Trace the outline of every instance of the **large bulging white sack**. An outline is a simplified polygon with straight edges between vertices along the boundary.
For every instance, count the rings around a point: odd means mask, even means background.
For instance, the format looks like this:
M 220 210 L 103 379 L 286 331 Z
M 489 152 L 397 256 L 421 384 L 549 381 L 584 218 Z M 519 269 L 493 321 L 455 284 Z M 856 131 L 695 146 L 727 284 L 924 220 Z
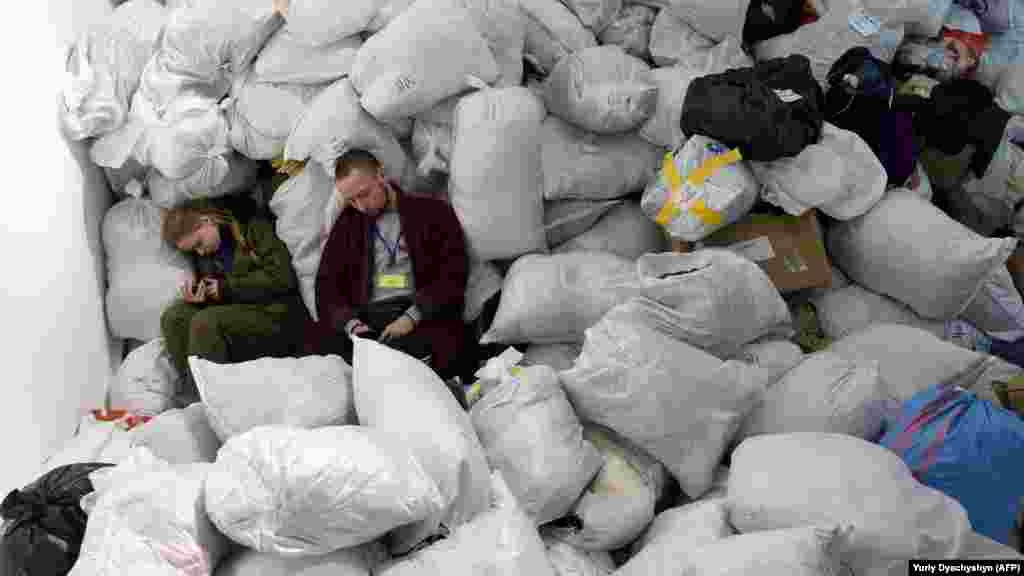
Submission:
M 442 524 L 451 530 L 468 522 L 487 508 L 490 494 L 489 471 L 486 455 L 469 417 L 439 377 L 423 362 L 373 341 L 355 338 L 353 356 L 355 405 L 360 424 L 395 435 L 415 454 L 430 477 L 434 479 L 443 498 L 443 506 L 418 523 L 403 527 L 393 547 L 397 553 L 406 552 L 424 539 L 435 534 Z
M 223 157 L 215 160 L 202 169 L 182 179 L 171 179 L 164 176 L 157 170 L 150 170 L 145 183 L 152 201 L 161 208 L 171 208 L 180 206 L 191 200 L 206 198 L 217 198 L 250 192 L 257 180 L 260 166 L 258 162 L 235 152 L 229 152 Z
M 994 358 L 943 341 L 932 334 L 911 326 L 892 324 L 875 324 L 862 331 L 845 337 L 829 346 L 828 351 L 860 364 L 877 363 L 880 376 L 884 381 L 890 395 L 900 402 L 905 402 L 919 392 L 939 383 L 962 386 L 969 389 L 975 386 L 981 374 L 992 365 Z
M 371 576 L 371 553 L 364 547 L 341 550 L 320 556 L 300 557 L 285 557 L 270 553 L 263 553 L 252 550 L 240 550 L 223 562 L 216 570 L 214 576 Z
M 113 574 L 210 574 L 229 550 L 229 541 L 210 523 L 203 500 L 204 485 L 214 466 L 208 463 L 174 466 L 157 458 L 145 448 L 136 448 L 128 458 L 114 467 L 101 470 L 89 476 L 96 491 L 86 497 L 90 511 L 80 556 L 69 574 L 73 576 L 103 576 Z
M 856 47 L 864 47 L 870 50 L 873 56 L 886 62 L 892 62 L 898 47 L 903 42 L 904 28 L 902 23 L 889 20 L 885 16 L 888 2 L 877 0 L 835 0 L 827 3 L 827 8 L 817 21 L 802 26 L 794 32 L 768 39 L 753 46 L 753 53 L 758 61 L 781 58 L 794 54 L 804 55 L 810 60 L 812 75 L 824 87 L 828 87 L 827 76 L 832 65 L 847 51 Z M 864 15 L 870 16 L 877 25 L 864 29 L 867 35 L 859 31 L 849 22 L 857 17 L 862 19 Z
M 227 170 L 226 156 L 230 153 L 229 128 L 225 113 L 214 99 L 189 95 L 173 101 L 168 109 L 161 114 L 159 123 L 148 123 L 142 136 L 135 148 L 135 156 L 143 164 L 155 168 L 164 176 L 171 179 L 182 179 L 200 171 L 212 174 L 224 174 Z M 216 185 L 220 181 L 209 175 L 210 185 Z
M 931 488 L 918 483 L 899 456 L 886 448 L 851 436 L 836 434 L 797 433 L 753 437 L 743 442 L 733 454 L 729 483 L 730 523 L 743 534 L 813 525 L 839 524 L 851 528 L 841 560 L 857 574 L 886 574 L 887 569 L 906 570 L 906 560 L 913 558 L 955 558 L 960 552 L 962 541 L 971 529 L 966 512 L 958 502 Z
M 338 215 L 338 204 L 335 194 L 334 180 L 318 163 L 307 163 L 301 172 L 282 184 L 274 194 L 268 206 L 276 217 L 275 232 L 288 248 L 292 258 L 292 265 L 297 275 L 302 299 L 313 320 L 318 320 L 315 292 L 316 278 L 323 249 Z
M 457 105 L 449 187 L 451 203 L 464 230 L 470 251 L 474 256 L 484 261 L 512 258 L 531 252 L 546 252 L 548 248 L 544 226 L 544 208 L 541 194 L 542 164 L 540 142 L 541 126 L 546 114 L 543 103 L 525 87 L 484 90 L 462 98 Z
M 120 365 L 113 383 L 108 392 L 109 405 L 114 409 L 122 409 L 140 416 L 155 416 L 166 411 L 174 406 L 174 398 L 181 384 L 182 376 L 171 363 L 163 338 L 157 338 L 133 350 Z
M 508 575 L 555 576 L 546 554 L 545 547 L 532 520 L 523 512 L 502 478 L 499 471 L 491 475 L 489 491 L 492 495 L 489 499 L 489 507 L 466 524 L 454 529 L 448 537 L 412 554 L 384 565 L 373 573 L 378 576 L 476 576 L 480 574 Z
M 519 0 L 442 0 L 448 3 L 467 10 L 490 49 L 498 68 L 498 77 L 491 86 L 500 88 L 522 85 L 524 72 L 524 55 L 527 31 L 527 20 L 521 8 Z
M 741 161 L 726 165 L 710 172 L 702 179 L 696 174 L 730 152 L 723 144 L 701 135 L 694 135 L 678 150 L 664 158 L 660 174 L 649 183 L 642 198 L 641 205 L 648 217 L 662 225 L 673 237 L 696 243 L 718 230 L 736 222 L 748 213 L 757 201 L 761 188 L 748 163 Z
M 767 369 L 774 370 L 780 377 L 803 361 L 805 354 L 798 345 L 788 340 L 783 340 L 773 336 L 766 336 L 741 348 L 732 358 L 740 360 Z
M 591 228 L 610 210 L 622 202 L 618 200 L 598 201 L 569 199 L 567 200 L 546 201 L 544 205 L 545 211 L 544 215 L 547 241 L 549 245 L 556 246 L 568 241 L 584 233 Z
M 561 526 L 553 524 L 543 528 L 545 534 L 582 550 L 594 552 L 603 552 L 621 548 L 637 538 L 652 521 L 656 507 L 664 495 L 668 481 L 668 473 L 664 466 L 635 445 L 602 426 L 590 424 L 584 428 L 584 437 L 599 449 L 604 458 L 604 465 L 573 508 L 569 517 L 578 521 L 578 525 Z
M 908 306 L 889 297 L 869 291 L 858 285 L 852 284 L 841 288 L 825 291 L 813 297 L 811 301 L 816 311 L 820 326 L 824 334 L 832 340 L 839 340 L 880 323 L 908 325 L 924 330 L 940 338 L 944 336 L 945 322 L 923 319 Z
M 627 5 L 622 8 L 618 15 L 599 35 L 599 40 L 602 45 L 616 45 L 622 48 L 626 53 L 641 59 L 648 60 L 652 26 L 657 14 L 655 9 L 640 5 Z
M 104 217 L 102 235 L 106 257 L 108 286 L 105 307 L 110 331 L 116 337 L 150 341 L 161 337 L 160 321 L 163 310 L 179 296 L 178 289 L 180 282 L 194 277 L 193 264 L 186 256 L 161 239 L 162 210 L 148 200 L 129 198 L 114 205 Z
M 481 343 L 513 343 L 524 342 L 541 343 L 580 342 L 584 332 L 635 288 L 638 278 L 634 263 L 609 253 L 601 252 L 572 252 L 558 255 L 527 255 L 516 260 L 507 273 L 498 308 L 490 330 L 483 336 Z
M 727 36 L 742 37 L 743 27 L 745 23 L 750 0 L 725 0 L 718 2 L 705 2 L 701 0 L 662 0 L 665 5 L 663 10 L 667 11 L 689 23 L 697 31 L 701 34 L 716 41 L 720 41 Z
M 847 220 L 863 215 L 880 201 L 886 190 L 887 175 L 880 161 L 868 145 L 858 134 L 838 128 L 826 122 L 819 142 L 808 146 L 798 156 L 767 162 L 749 162 L 752 170 L 763 187 L 762 196 L 766 201 L 780 207 L 791 215 L 799 216 L 816 207 L 829 216 L 838 220 Z
M 321 84 L 335 81 L 349 73 L 356 54 L 362 44 L 361 38 L 356 35 L 341 38 L 322 46 L 310 46 L 301 42 L 289 24 L 274 33 L 260 52 L 253 65 L 252 74 L 255 81 L 262 83 L 308 84 Z
M 133 447 L 140 446 L 149 449 L 156 457 L 173 465 L 188 464 L 203 462 L 211 463 L 216 460 L 217 452 L 222 444 L 210 425 L 204 406 L 197 402 L 183 409 L 175 409 L 163 413 L 134 431 L 131 442 Z
M 359 149 L 370 152 L 383 164 L 385 173 L 389 177 L 397 178 L 406 173 L 407 157 L 390 128 L 374 119 L 361 107 L 358 97 L 349 78 L 342 78 L 320 93 L 297 121 L 288 139 L 284 153 L 284 160 L 304 161 L 311 158 L 320 163 L 329 176 L 333 176 L 336 160 L 350 150 Z
M 298 428 L 313 428 L 354 424 L 356 420 L 352 398 L 352 370 L 340 356 L 307 356 L 299 358 L 263 358 L 243 363 L 217 364 L 192 355 L 189 359 L 189 365 L 213 428 L 223 441 L 261 426 L 284 426 Z
M 624 0 L 561 0 L 579 19 L 581 23 L 595 33 L 599 33 L 607 27 L 623 8 Z
M 550 73 L 563 58 L 569 55 L 597 45 L 596 36 L 559 0 L 520 0 L 520 5 L 525 21 L 526 34 L 525 39 L 524 56 L 533 62 L 542 72 Z
M 654 111 L 657 98 L 657 86 L 650 80 L 650 69 L 645 62 L 626 53 L 618 46 L 609 45 L 588 48 L 564 57 L 550 73 L 543 87 L 544 98 L 550 112 L 578 126 L 597 133 L 614 134 L 631 131 L 649 118 Z
M 234 75 L 242 74 L 252 63 L 269 38 L 283 25 L 284 21 L 270 3 L 257 0 L 194 0 L 171 12 L 162 40 L 159 57 L 168 72 L 186 77 L 189 81 L 216 91 L 218 87 L 228 88 Z M 224 94 L 211 94 L 216 101 Z
M 634 260 L 645 254 L 661 252 L 670 248 L 668 238 L 659 226 L 645 215 L 638 200 L 628 200 L 615 207 L 606 214 L 591 228 L 579 236 L 553 248 L 552 252 L 559 254 L 581 251 L 596 251 L 607 252 L 629 260 Z
M 963 317 L 975 326 L 991 336 L 1007 341 L 1015 341 L 1024 336 L 1024 301 L 1007 267 L 999 267 L 985 281 L 982 288 L 964 312 Z
M 616 569 L 615 563 L 608 552 L 586 551 L 552 537 L 541 535 L 547 550 L 547 558 L 553 569 L 555 576 L 610 576 Z
M 230 103 L 225 106 L 230 128 L 230 141 L 233 148 L 249 158 L 260 160 L 271 160 L 282 155 L 293 128 L 306 109 L 325 86 L 316 84 L 302 85 L 271 84 L 254 81 L 252 75 L 244 82 L 236 82 L 233 88 Z
M 527 347 L 519 365 L 526 366 L 544 365 L 559 371 L 570 369 L 582 350 L 582 345 L 577 343 L 558 343 L 554 344 L 531 344 Z
M 290 557 L 321 555 L 371 542 L 397 527 L 421 520 L 441 509 L 444 501 L 437 487 L 407 444 L 398 435 L 354 425 L 305 430 L 283 427 L 259 427 L 229 440 L 220 450 L 207 478 L 205 490 L 206 508 L 210 518 L 220 531 L 237 543 L 254 550 Z
M 66 83 L 62 90 L 62 127 L 71 140 L 78 140 L 103 135 L 121 127 L 129 113 L 131 100 L 146 64 L 157 49 L 167 15 L 167 9 L 152 0 L 133 0 L 119 5 L 109 17 L 80 36 L 68 50 L 65 73 Z
M 590 132 L 550 114 L 544 121 L 541 130 L 541 151 L 543 166 L 543 195 L 546 200 L 573 199 L 603 200 L 619 198 L 640 190 L 654 178 L 662 151 L 635 134 L 603 135 Z
M 287 27 L 297 42 L 313 47 L 323 47 L 344 38 L 353 36 L 367 30 L 383 8 L 390 4 L 389 0 L 352 0 L 343 4 L 325 0 L 288 0 L 283 11 L 287 23 Z
M 471 323 L 478 319 L 482 313 L 489 300 L 501 291 L 503 283 L 503 277 L 500 271 L 493 263 L 487 262 L 471 261 L 465 294 L 465 302 L 463 316 L 464 322 Z
M 698 69 L 683 65 L 652 69 L 650 79 L 657 87 L 657 99 L 653 113 L 641 126 L 638 133 L 641 137 L 654 144 L 663 148 L 676 149 L 687 140 L 680 126 L 683 105 L 690 83 L 702 74 Z
M 491 50 L 469 11 L 450 4 L 445 0 L 417 0 L 410 8 L 403 12 L 380 32 L 370 37 L 359 50 L 350 72 L 353 86 L 361 96 L 360 103 L 372 116 L 383 122 L 390 122 L 426 111 L 447 97 L 457 94 L 482 83 L 493 83 L 499 78 L 500 70 Z
M 727 519 L 727 510 L 723 499 L 698 501 L 662 512 L 653 521 L 644 535 L 634 546 L 638 552 L 616 573 L 620 576 L 670 576 L 677 573 L 678 567 L 687 554 L 704 546 L 733 536 L 734 532 Z
M 1017 245 L 1017 239 L 985 238 L 968 229 L 913 193 L 903 190 L 889 192 L 870 212 L 862 217 L 838 224 L 828 231 L 828 248 L 833 260 L 855 282 L 878 293 L 885 294 L 907 304 L 924 318 L 943 320 L 954 318 L 964 311 L 975 296 L 986 278 L 998 267 L 1003 267 Z
M 759 435 L 798 432 L 815 432 L 844 434 L 867 440 L 878 438 L 882 429 L 887 409 L 892 405 L 884 382 L 880 377 L 877 365 L 856 363 L 829 352 L 821 352 L 810 356 L 786 374 L 763 394 L 761 401 L 746 418 L 736 439 L 737 444 L 747 437 Z
M 684 19 L 676 15 L 671 10 L 661 9 L 658 13 L 652 26 L 650 38 L 649 51 L 653 62 L 658 66 L 670 67 L 675 65 L 691 55 L 711 48 L 717 42 L 698 32 Z
M 500 472 L 525 513 L 540 525 L 559 518 L 569 511 L 602 466 L 603 461 L 597 449 L 583 437 L 583 428 L 561 386 L 555 369 L 545 366 L 525 367 L 506 379 L 496 388 L 486 393 L 472 408 L 470 415 L 490 465 Z
M 707 353 L 641 324 L 606 317 L 587 331 L 583 351 L 574 368 L 560 374 L 563 385 L 581 419 L 606 426 L 639 445 L 666 466 L 689 497 L 697 499 L 711 488 L 714 471 L 743 419 L 751 410 L 764 386 L 754 368 L 739 361 L 723 362 Z

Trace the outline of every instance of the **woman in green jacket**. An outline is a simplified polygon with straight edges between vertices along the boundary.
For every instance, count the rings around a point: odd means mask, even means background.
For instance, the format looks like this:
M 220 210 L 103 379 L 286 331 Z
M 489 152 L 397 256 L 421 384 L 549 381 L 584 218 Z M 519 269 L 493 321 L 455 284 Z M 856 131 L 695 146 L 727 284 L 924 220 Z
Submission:
M 185 395 L 196 394 L 186 358 L 193 355 L 217 363 L 243 362 L 264 357 L 296 356 L 307 314 L 298 292 L 298 285 L 287 246 L 275 235 L 272 218 L 250 201 L 236 198 L 198 201 L 166 212 L 162 224 L 162 238 L 184 252 L 195 254 L 196 277 L 181 286 L 182 300 L 171 305 L 162 313 L 161 328 L 171 360 L 189 385 Z

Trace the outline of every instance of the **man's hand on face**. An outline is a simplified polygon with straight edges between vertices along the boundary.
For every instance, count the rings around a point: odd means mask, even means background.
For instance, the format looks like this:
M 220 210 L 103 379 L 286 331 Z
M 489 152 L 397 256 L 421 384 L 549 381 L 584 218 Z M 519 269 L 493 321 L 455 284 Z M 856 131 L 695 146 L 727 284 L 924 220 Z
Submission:
M 414 321 L 406 315 L 402 315 L 397 319 L 387 326 L 380 336 L 379 341 L 384 342 L 407 335 L 413 331 L 415 327 Z

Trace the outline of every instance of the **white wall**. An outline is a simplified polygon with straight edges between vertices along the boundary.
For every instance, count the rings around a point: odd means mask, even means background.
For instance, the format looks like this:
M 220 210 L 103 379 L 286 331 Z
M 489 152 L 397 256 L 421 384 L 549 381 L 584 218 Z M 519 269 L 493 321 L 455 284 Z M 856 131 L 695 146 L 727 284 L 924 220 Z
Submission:
M 11 8 L 8 31 L 1 37 L 0 53 L 4 54 L 4 173 L 0 212 L 0 280 L 5 296 L 2 301 L 4 369 L 0 437 L 5 462 L 0 467 L 0 494 L 34 479 L 42 460 L 57 450 L 73 433 L 83 412 L 103 406 L 103 396 L 119 356 L 119 344 L 108 337 L 103 309 L 104 275 L 100 222 L 111 201 L 102 173 L 89 163 L 82 145 L 68 146 L 57 129 L 56 103 L 62 77 L 64 47 L 76 34 L 112 10 L 107 0 L 49 0 L 23 3 Z

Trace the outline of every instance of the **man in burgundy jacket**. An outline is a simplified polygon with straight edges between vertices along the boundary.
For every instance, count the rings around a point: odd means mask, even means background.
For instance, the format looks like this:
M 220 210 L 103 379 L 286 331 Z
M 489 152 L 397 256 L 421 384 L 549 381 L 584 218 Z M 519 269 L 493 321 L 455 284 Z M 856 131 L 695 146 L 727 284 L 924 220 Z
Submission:
M 468 271 L 468 257 L 463 231 L 450 205 L 437 199 L 406 196 L 395 182 L 385 179 L 380 161 L 366 151 L 354 150 L 341 157 L 336 164 L 335 186 L 339 201 L 347 202 L 330 233 L 321 258 L 315 288 L 318 321 L 307 330 L 306 349 L 307 354 L 337 354 L 352 363 L 352 336 L 370 337 L 420 359 L 430 358 L 430 364 L 445 381 L 455 376 L 466 377 L 474 372 L 476 357 L 468 329 L 462 319 Z

